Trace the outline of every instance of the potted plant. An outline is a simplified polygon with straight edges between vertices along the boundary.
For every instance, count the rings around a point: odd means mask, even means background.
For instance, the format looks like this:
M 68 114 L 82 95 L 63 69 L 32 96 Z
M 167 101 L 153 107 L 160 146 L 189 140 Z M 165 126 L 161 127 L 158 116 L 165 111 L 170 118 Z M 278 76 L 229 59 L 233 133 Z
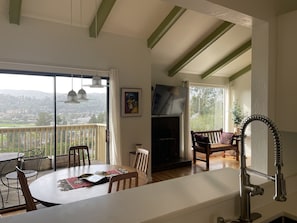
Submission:
M 244 115 L 241 108 L 240 103 L 239 105 L 238 101 L 236 101 L 233 103 L 232 114 L 232 118 L 234 126 L 234 130 L 235 134 L 239 134 L 239 126 L 241 122 L 244 118 Z

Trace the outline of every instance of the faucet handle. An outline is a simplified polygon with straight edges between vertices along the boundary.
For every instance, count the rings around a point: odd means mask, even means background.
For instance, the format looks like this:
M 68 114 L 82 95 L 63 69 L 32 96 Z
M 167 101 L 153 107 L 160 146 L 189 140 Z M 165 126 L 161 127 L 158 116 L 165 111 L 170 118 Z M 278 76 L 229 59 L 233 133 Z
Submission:
M 261 187 L 257 185 L 250 185 L 250 195 L 252 196 L 259 195 L 263 195 L 264 193 L 264 189 Z
M 238 223 L 241 221 L 239 219 L 235 220 L 226 220 L 222 217 L 217 217 L 217 223 Z

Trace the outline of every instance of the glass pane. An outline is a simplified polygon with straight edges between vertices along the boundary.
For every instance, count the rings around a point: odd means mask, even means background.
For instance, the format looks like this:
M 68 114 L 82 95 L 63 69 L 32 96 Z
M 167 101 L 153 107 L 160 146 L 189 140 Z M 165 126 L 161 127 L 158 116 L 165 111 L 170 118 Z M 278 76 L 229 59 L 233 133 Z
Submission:
M 89 147 L 91 159 L 94 160 L 98 158 L 100 152 L 97 149 L 100 143 L 96 137 L 102 132 L 102 128 L 106 129 L 106 98 L 107 88 L 105 87 L 100 88 L 92 87 L 92 78 L 64 77 L 56 77 L 57 101 L 57 124 L 59 131 L 57 134 L 57 155 L 63 155 L 67 154 L 69 146 L 78 145 L 86 145 Z M 75 98 L 70 98 L 71 91 L 76 95 Z M 105 157 L 100 156 L 99 159 L 103 162 Z M 81 97 L 81 92 L 85 92 L 85 95 Z
M 224 120 L 224 88 L 211 87 L 191 86 L 190 89 L 190 126 L 191 130 L 199 131 L 206 130 L 213 130 L 223 128 Z
M 54 102 L 53 98 L 54 92 L 54 77 L 31 75 L 6 74 L 0 73 L 0 80 L 0 156 L 3 153 L 16 153 L 21 152 L 31 156 L 39 149 L 48 149 L 47 142 L 52 142 L 53 128 L 48 128 L 54 123 Z M 17 164 L 17 158 L 0 162 L 1 178 L 0 187 L 4 200 L 4 209 L 26 203 L 21 193 L 18 197 L 18 190 L 15 188 L 19 186 L 16 179 L 7 179 L 6 174 L 14 171 Z M 24 167 L 30 166 L 30 169 L 36 169 L 35 160 L 24 160 Z M 10 187 L 3 185 L 9 181 Z M 29 183 L 36 178 L 29 178 Z M 31 152 L 27 154 L 26 151 Z

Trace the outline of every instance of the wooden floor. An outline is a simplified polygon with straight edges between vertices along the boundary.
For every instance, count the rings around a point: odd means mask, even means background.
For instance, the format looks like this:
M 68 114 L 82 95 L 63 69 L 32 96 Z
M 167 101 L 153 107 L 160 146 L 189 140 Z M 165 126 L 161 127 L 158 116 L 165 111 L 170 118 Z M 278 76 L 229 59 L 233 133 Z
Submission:
M 152 173 L 152 183 L 163 181 L 185 176 L 203 172 L 205 172 L 205 162 L 197 161 L 195 165 L 173 169 L 157 172 Z M 227 154 L 225 158 L 222 157 L 222 153 L 212 154 L 210 161 L 210 171 L 218 169 L 227 168 L 227 167 L 232 168 L 238 169 L 239 167 L 239 162 L 233 157 L 235 156 L 228 155 Z M 19 214 L 25 212 L 25 210 L 17 210 L 19 211 L 15 211 L 7 213 L 3 213 L 2 216 L 5 217 L 11 215 Z
M 196 165 L 195 165 L 173 169 L 157 172 L 152 173 L 152 183 L 171 179 L 179 177 L 181 177 L 194 174 L 205 171 L 206 163 L 201 161 L 196 161 Z M 210 171 L 213 170 L 225 168 L 227 167 L 232 168 L 239 168 L 239 162 L 237 161 L 236 160 L 234 156 L 230 155 L 226 155 L 225 159 L 222 157 L 222 153 L 215 153 L 217 154 L 212 154 L 210 160 Z

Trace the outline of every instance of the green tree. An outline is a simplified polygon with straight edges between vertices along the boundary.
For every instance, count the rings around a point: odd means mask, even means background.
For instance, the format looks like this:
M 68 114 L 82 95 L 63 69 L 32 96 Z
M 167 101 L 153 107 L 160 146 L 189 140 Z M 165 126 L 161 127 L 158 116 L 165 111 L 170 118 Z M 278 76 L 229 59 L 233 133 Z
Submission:
M 41 113 L 38 113 L 37 121 L 36 122 L 36 126 L 43 126 L 50 125 L 50 124 L 53 120 L 51 115 L 49 113 L 43 112 L 39 112 Z
M 239 100 L 237 100 L 233 102 L 232 113 L 232 118 L 234 125 L 235 126 L 239 126 L 241 122 L 244 118 L 244 114 L 243 113 L 240 105 L 238 101 Z
M 191 129 L 196 130 L 205 130 L 218 129 L 223 127 L 223 113 L 224 93 L 223 88 L 209 87 L 203 87 L 199 86 L 199 87 L 194 86 L 190 88 L 190 106 L 191 122 L 190 120 Z
M 97 118 L 98 119 L 98 123 L 106 123 L 106 112 L 103 112 L 99 114 Z
M 92 115 L 89 121 L 89 123 L 106 123 L 106 114 L 104 111 L 103 113 L 99 113 L 99 115 L 97 116 L 94 114 Z
M 90 123 L 98 123 L 98 122 L 97 118 L 95 114 L 93 114 L 90 119 L 89 122 Z

